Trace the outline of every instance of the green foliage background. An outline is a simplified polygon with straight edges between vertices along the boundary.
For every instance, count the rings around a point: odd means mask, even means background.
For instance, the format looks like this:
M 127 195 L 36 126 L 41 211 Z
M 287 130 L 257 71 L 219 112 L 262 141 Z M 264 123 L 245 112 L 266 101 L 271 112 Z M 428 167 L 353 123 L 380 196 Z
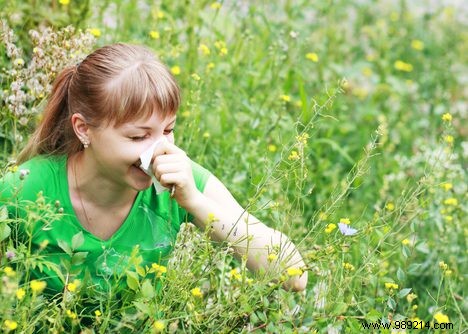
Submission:
M 103 317 L 80 322 L 65 313 L 86 303 L 79 299 L 31 311 L 13 297 L 0 300 L 0 320 L 14 320 L 27 333 L 50 326 L 55 330 L 101 332 L 114 331 L 143 332 L 160 331 L 152 325 L 158 318 L 165 324 L 161 331 L 218 332 L 361 332 L 361 322 L 414 319 L 430 322 L 437 313 L 447 314 L 456 331 L 466 330 L 467 178 L 467 88 L 466 5 L 428 5 L 421 1 L 254 1 L 250 2 L 168 1 L 11 1 L 1 0 L 2 18 L 16 35 L 15 45 L 21 49 L 24 66 L 8 54 L 4 36 L 0 49 L 2 95 L 0 133 L 2 168 L 12 163 L 36 124 L 48 93 L 34 93 L 27 80 L 23 80 L 24 108 L 21 114 L 11 108 L 12 83 L 33 61 L 37 44 L 28 32 L 32 29 L 42 32 L 46 26 L 61 34 L 50 36 L 45 53 L 59 65 L 72 63 L 95 47 L 118 41 L 146 44 L 173 70 L 182 89 L 183 101 L 179 114 L 175 140 L 191 157 L 219 177 L 243 205 L 269 225 L 287 233 L 299 246 L 310 268 L 307 293 L 290 294 L 258 277 L 253 285 L 235 284 L 225 274 L 238 265 L 245 276 L 243 265 L 233 262 L 228 248 L 201 241 L 202 247 L 194 242 L 190 228 L 186 241 L 195 257 L 185 263 L 187 249 L 176 250 L 175 260 L 164 284 L 170 296 L 154 296 L 141 276 L 135 287 L 141 294 L 125 307 L 101 307 Z M 336 229 L 326 233 L 344 217 L 360 232 L 349 238 Z M 41 71 L 51 83 L 59 68 L 49 68 L 23 74 L 32 77 Z M 191 301 L 190 288 L 203 286 L 204 300 Z M 7 238 L 0 243 L 0 255 L 12 247 Z M 4 256 L 0 261 L 1 269 L 11 265 Z M 31 303 L 46 302 L 30 293 Z M 87 32 L 96 36 L 92 43 L 84 39 Z M 385 283 L 397 283 L 398 289 L 386 289 Z M 418 295 L 414 301 L 406 300 L 409 292 Z M 0 231 L 14 223 L 3 220 Z M 32 314 L 41 315 L 31 325 Z

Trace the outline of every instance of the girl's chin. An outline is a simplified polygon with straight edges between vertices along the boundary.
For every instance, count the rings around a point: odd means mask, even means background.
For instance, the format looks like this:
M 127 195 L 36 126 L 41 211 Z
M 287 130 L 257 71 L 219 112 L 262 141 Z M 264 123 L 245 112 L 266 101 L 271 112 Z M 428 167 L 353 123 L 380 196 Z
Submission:
M 150 176 L 145 173 L 139 168 L 135 166 L 131 166 L 131 173 L 136 181 L 137 188 L 141 190 L 147 189 L 147 188 L 151 186 L 152 182 L 152 180 Z

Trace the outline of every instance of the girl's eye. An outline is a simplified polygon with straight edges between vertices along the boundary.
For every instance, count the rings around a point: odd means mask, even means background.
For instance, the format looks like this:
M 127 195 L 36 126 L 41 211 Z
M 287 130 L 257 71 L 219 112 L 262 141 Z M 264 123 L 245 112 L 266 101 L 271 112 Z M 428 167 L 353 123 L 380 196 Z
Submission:
M 164 131 L 164 135 L 168 135 L 172 133 L 174 130 L 174 128 L 170 129 Z
M 146 139 L 147 136 L 146 135 L 144 136 L 138 136 L 130 137 L 131 140 L 136 141 L 141 141 L 145 139 Z

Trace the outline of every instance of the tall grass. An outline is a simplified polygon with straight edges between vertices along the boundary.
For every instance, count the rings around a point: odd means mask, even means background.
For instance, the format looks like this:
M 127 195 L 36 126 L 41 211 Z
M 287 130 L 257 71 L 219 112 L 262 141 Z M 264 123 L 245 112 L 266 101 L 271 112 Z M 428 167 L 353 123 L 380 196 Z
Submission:
M 0 274 L 3 284 L 0 290 L 0 321 L 4 329 L 27 333 L 46 332 L 236 332 L 305 333 L 362 332 L 362 322 L 406 320 L 453 323 L 455 332 L 466 330 L 466 193 L 466 48 L 462 7 L 436 6 L 432 8 L 411 2 L 338 1 L 313 3 L 309 1 L 249 2 L 166 2 L 136 1 L 91 2 L 62 4 L 63 2 L 8 4 L 2 30 L 2 97 L 0 129 L 1 161 L 13 168 L 15 156 L 35 126 L 56 71 L 69 62 L 74 62 L 96 46 L 118 41 L 148 44 L 171 68 L 183 90 L 183 101 L 176 130 L 176 142 L 194 160 L 208 168 L 224 182 L 240 202 L 265 223 L 288 234 L 301 249 L 310 271 L 307 292 L 289 293 L 272 281 L 272 273 L 249 274 L 243 262 L 234 260 L 230 245 L 211 243 L 206 236 L 189 225 L 180 233 L 178 245 L 164 275 L 158 277 L 158 268 L 139 268 L 138 248 L 123 278 L 131 288 L 122 296 L 111 293 L 103 296 L 90 292 L 82 281 L 54 301 L 46 298 L 26 280 L 31 266 L 48 260 L 30 252 L 26 244 L 14 248 L 10 235 L 18 222 L 7 219 L 3 210 L 0 226 Z M 38 5 L 54 15 L 28 20 Z M 341 220 L 357 231 L 354 235 L 343 235 L 337 225 Z M 22 22 L 37 22 L 28 27 L 39 31 L 26 36 L 21 28 Z M 33 218 L 41 207 L 40 201 L 29 208 Z M 37 66 L 38 49 L 45 51 L 40 58 L 44 66 Z M 42 23 L 53 27 L 44 31 Z M 62 28 L 68 23 L 76 28 Z

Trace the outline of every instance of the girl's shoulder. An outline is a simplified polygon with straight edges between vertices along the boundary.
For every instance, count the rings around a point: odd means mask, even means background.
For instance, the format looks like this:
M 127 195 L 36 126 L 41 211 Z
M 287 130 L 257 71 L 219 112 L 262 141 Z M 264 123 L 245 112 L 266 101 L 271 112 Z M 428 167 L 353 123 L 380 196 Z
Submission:
M 66 163 L 67 159 L 65 155 L 58 155 L 50 156 L 38 155 L 18 166 L 10 167 L 6 174 L 0 180 L 0 199 L 5 199 L 13 197 L 30 200 L 35 200 L 39 192 L 44 191 L 63 183 L 59 182 L 66 174 Z

